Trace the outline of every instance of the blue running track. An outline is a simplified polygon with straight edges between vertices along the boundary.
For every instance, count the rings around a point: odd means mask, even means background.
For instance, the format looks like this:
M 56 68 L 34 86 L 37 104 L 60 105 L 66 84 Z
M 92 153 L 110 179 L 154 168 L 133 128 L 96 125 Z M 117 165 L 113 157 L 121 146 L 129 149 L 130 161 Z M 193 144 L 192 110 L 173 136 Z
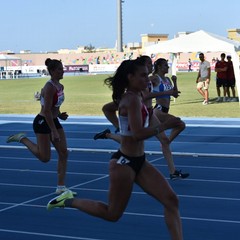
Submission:
M 52 150 L 52 159 L 47 165 L 40 162 L 22 145 L 17 143 L 5 144 L 7 136 L 19 132 L 25 132 L 35 142 L 35 136 L 32 129 L 32 121 L 34 116 L 0 115 L 0 240 L 50 240 L 65 239 L 94 240 L 145 240 L 170 239 L 164 222 L 162 206 L 136 186 L 124 215 L 118 223 L 110 223 L 73 209 L 55 209 L 51 211 L 46 211 L 46 204 L 55 195 L 57 158 L 56 151 Z M 149 161 L 162 172 L 178 195 L 180 200 L 180 208 L 185 240 L 239 240 L 240 217 L 240 119 L 213 119 L 207 118 L 197 119 L 183 118 L 187 125 L 186 130 L 171 144 L 176 167 L 191 174 L 188 179 L 173 181 L 169 180 L 169 173 L 158 142 L 154 137 L 146 141 L 146 150 Z M 68 146 L 70 151 L 67 178 L 67 186 L 77 192 L 79 197 L 107 201 L 108 187 L 108 163 L 112 152 L 118 149 L 118 144 L 108 140 L 93 140 L 94 134 L 106 128 L 115 129 L 102 117 L 70 117 L 63 125 L 67 136 Z

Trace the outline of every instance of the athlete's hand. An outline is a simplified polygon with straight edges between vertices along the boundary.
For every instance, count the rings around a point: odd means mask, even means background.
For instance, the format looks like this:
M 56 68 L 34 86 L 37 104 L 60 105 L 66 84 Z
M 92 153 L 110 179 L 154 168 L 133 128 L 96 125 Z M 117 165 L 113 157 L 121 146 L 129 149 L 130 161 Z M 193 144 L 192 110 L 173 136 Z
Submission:
M 177 81 L 177 77 L 174 75 L 172 75 L 171 79 L 174 83 L 175 82 Z
M 179 97 L 181 92 L 176 90 L 174 90 L 172 94 L 173 97 L 175 98 Z
M 62 120 L 66 120 L 67 119 L 69 115 L 65 112 L 63 112 L 59 114 L 58 117 L 58 118 Z
M 60 142 L 60 138 L 59 134 L 57 130 L 52 130 L 51 133 L 51 140 L 54 142 Z

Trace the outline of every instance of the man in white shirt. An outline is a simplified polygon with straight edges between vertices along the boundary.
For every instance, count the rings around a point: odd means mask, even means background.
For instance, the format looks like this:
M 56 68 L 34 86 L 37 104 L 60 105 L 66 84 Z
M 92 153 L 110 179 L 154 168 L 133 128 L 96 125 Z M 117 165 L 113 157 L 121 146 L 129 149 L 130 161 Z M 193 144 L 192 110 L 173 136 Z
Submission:
M 203 96 L 204 100 L 202 104 L 205 105 L 207 105 L 209 102 L 209 94 L 208 90 L 210 81 L 211 70 L 210 63 L 207 61 L 206 61 L 203 53 L 200 53 L 199 56 L 200 62 L 201 60 L 199 70 L 196 82 L 197 84 L 197 89 L 199 93 Z

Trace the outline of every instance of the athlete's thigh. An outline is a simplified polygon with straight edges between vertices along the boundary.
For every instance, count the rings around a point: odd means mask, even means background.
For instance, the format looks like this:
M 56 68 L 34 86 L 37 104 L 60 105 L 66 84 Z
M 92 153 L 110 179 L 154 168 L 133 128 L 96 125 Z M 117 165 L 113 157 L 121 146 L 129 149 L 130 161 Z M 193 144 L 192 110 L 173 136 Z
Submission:
M 147 161 L 146 161 L 136 179 L 136 183 L 147 193 L 155 198 L 159 201 L 163 203 L 167 203 L 165 202 L 167 201 L 169 196 L 170 196 L 175 193 L 174 192 L 169 184 L 163 175 L 154 167 Z
M 58 152 L 66 151 L 67 149 L 67 145 L 65 133 L 63 128 L 59 128 L 61 129 L 58 129 L 58 133 L 59 133 L 60 140 L 59 142 L 53 141 L 52 142 L 53 145 Z
M 110 183 L 109 188 L 109 207 L 111 211 L 117 211 L 118 213 L 122 213 L 125 209 L 127 205 L 129 199 L 131 195 L 132 190 L 135 178 L 135 173 L 129 166 L 125 165 L 120 165 L 116 163 L 118 159 L 113 159 L 110 161 L 109 172 L 109 179 Z
M 50 134 L 48 134 L 36 133 L 37 143 L 38 150 L 41 155 L 49 156 L 50 158 L 51 152 L 51 145 Z
M 154 109 L 154 113 L 157 118 L 160 122 L 164 122 L 168 119 L 168 115 L 170 114 L 166 113 L 165 113 L 161 111 L 158 109 Z
M 163 123 L 164 122 L 170 120 L 168 119 L 176 118 L 176 117 L 168 113 L 165 113 L 157 109 L 155 109 L 154 113 L 155 113 L 159 121 Z
M 153 113 L 150 119 L 150 126 L 155 126 L 159 124 L 160 124 L 160 122 L 154 111 L 153 112 Z

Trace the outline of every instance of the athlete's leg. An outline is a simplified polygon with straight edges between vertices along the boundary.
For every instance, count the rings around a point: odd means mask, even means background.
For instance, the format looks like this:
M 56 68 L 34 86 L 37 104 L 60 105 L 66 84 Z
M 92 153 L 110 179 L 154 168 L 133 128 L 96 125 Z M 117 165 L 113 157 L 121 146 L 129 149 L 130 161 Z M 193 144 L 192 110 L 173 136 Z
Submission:
M 51 154 L 51 153 L 50 134 L 41 134 L 37 133 L 36 136 L 37 140 L 37 144 L 33 143 L 29 138 L 25 137 L 20 140 L 20 142 L 26 146 L 39 160 L 43 162 L 47 162 L 50 160 Z
M 147 193 L 152 196 L 156 199 L 163 204 L 164 208 L 165 221 L 168 227 L 170 235 L 172 240 L 183 240 L 182 231 L 182 226 L 179 211 L 179 204 L 178 199 L 176 195 L 168 183 L 159 171 L 152 166 L 151 164 L 146 161 L 138 175 L 137 174 L 136 180 L 137 184 Z
M 168 167 L 170 174 L 173 174 L 175 171 L 176 170 L 175 167 L 172 154 L 170 147 L 170 143 L 169 139 L 166 135 L 165 132 L 162 132 L 157 135 L 156 134 L 156 138 L 160 141 L 162 148 L 163 155 L 165 159 L 167 162 Z M 155 126 L 161 122 L 157 118 L 154 113 L 153 114 L 151 118 L 150 125 Z
M 101 202 L 88 199 L 83 199 L 75 198 L 71 201 L 71 205 L 68 207 L 76 208 L 88 214 L 92 215 L 96 217 L 102 218 L 108 221 L 117 221 L 122 215 L 126 207 L 131 194 L 135 177 L 135 173 L 129 166 L 125 165 L 119 165 L 116 163 L 116 159 L 110 161 L 109 178 L 110 184 L 109 189 L 108 204 Z
M 107 139 L 111 139 L 117 142 L 118 143 L 122 142 L 121 141 L 121 135 L 112 133 L 107 133 L 106 136 Z
M 60 137 L 60 141 L 58 142 L 51 141 L 56 150 L 58 154 L 58 185 L 60 186 L 64 186 L 65 184 L 65 178 L 67 167 L 68 152 L 67 147 L 66 139 L 64 130 L 62 129 L 64 128 L 59 128 L 58 131 Z
M 172 130 L 169 137 L 170 144 L 185 128 L 185 124 L 180 118 L 179 120 L 176 124 L 176 127 L 172 128 Z M 163 112 L 158 110 L 159 109 L 154 109 L 154 113 L 159 120 L 159 121 L 163 123 L 164 122 L 169 121 L 171 119 L 176 118 L 176 117 L 170 114 L 166 113 Z

